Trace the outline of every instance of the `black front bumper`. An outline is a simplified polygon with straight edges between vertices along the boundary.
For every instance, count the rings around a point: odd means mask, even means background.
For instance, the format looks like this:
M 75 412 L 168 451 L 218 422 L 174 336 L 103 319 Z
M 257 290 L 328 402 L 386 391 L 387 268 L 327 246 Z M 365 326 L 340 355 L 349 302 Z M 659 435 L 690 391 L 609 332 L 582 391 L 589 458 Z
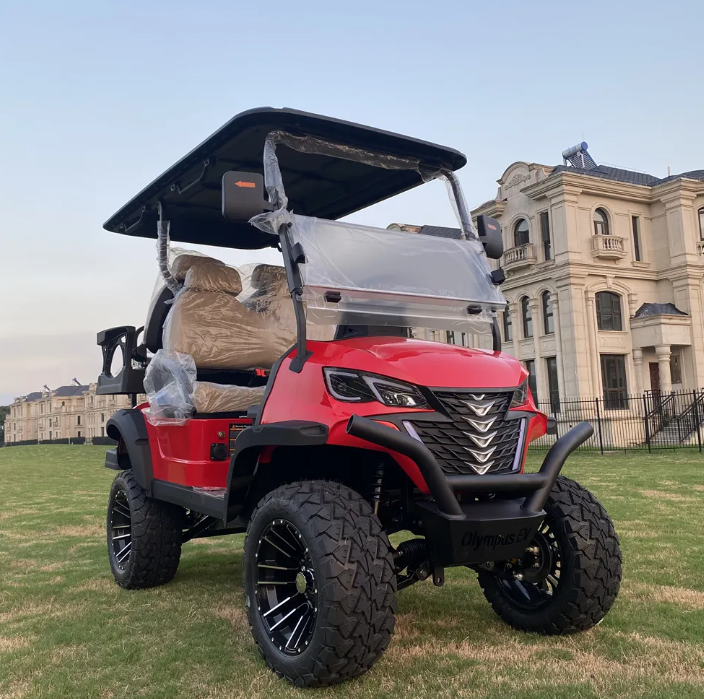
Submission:
M 545 511 L 534 512 L 523 508 L 524 499 L 475 502 L 461 506 L 463 513 L 462 518 L 450 517 L 440 512 L 434 502 L 418 502 L 420 516 L 419 527 L 428 542 L 431 558 L 435 566 L 443 567 L 476 564 L 517 558 L 521 556 L 541 525 L 545 516 Z
M 352 416 L 348 422 L 347 433 L 408 456 L 416 463 L 434 500 L 417 502 L 420 515 L 419 527 L 426 537 L 434 566 L 445 566 L 475 564 L 520 557 L 538 530 L 545 515 L 543 510 L 553 486 L 568 456 L 594 434 L 592 425 L 581 422 L 556 441 L 546 456 L 537 474 L 488 474 L 484 476 L 446 476 L 430 450 L 421 442 L 401 432 L 364 417 Z M 473 500 L 471 495 L 486 495 L 501 493 L 506 497 L 480 501 Z M 469 497 L 461 504 L 454 492 L 466 493 Z

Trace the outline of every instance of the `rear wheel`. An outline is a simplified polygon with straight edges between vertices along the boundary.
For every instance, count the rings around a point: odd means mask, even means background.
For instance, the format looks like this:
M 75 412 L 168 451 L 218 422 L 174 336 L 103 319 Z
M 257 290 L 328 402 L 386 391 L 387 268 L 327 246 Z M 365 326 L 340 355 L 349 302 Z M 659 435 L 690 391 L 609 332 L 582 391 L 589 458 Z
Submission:
M 249 619 L 254 638 L 268 665 L 278 674 L 298 686 L 319 686 L 337 683 L 361 674 L 370 668 L 386 649 L 393 631 L 396 602 L 396 583 L 390 544 L 370 506 L 359 494 L 342 485 L 319 481 L 308 481 L 282 486 L 264 497 L 252 514 L 245 544 L 244 586 Z
M 117 583 L 125 589 L 138 589 L 161 585 L 173 579 L 177 570 L 180 558 L 184 517 L 183 508 L 149 498 L 137 482 L 131 470 L 118 472 L 113 482 L 109 498 L 107 520 L 107 539 L 111 570 Z
M 496 563 L 493 572 L 482 570 L 479 574 L 479 582 L 487 599 L 497 614 L 510 625 L 520 630 L 550 635 L 570 633 L 587 630 L 600 622 L 613 605 L 619 590 L 622 572 L 619 542 L 611 520 L 602 506 L 590 492 L 572 480 L 559 476 L 545 507 L 546 519 L 521 559 Z

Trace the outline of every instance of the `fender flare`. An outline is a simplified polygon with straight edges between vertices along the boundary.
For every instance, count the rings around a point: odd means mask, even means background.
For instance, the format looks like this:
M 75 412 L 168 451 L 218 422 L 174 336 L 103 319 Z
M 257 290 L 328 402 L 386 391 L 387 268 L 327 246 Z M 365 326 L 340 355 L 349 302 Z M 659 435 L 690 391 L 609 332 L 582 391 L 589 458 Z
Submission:
M 109 418 L 106 427 L 106 432 L 108 436 L 122 443 L 126 452 L 127 459 L 124 454 L 117 453 L 117 467 L 122 470 L 131 468 L 139 485 L 149 493 L 152 489 L 153 473 L 153 467 L 147 430 L 144 418 L 140 409 L 120 409 Z M 106 468 L 115 468 L 114 454 L 112 459 L 109 451 L 106 460 Z
M 247 488 L 253 480 L 259 454 L 265 446 L 316 446 L 326 444 L 328 437 L 328 426 L 322 423 L 308 421 L 292 420 L 262 425 L 255 425 L 246 428 L 238 435 L 230 461 L 227 478 L 225 498 L 226 513 L 232 503 L 232 494 Z

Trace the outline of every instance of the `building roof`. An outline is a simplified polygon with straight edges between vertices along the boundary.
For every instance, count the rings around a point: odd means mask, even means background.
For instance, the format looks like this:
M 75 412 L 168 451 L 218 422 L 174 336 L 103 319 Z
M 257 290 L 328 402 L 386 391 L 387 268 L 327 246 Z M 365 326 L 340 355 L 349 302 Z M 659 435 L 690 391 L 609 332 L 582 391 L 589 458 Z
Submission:
M 458 228 L 437 226 L 427 225 L 423 225 L 419 231 L 420 234 L 446 238 L 461 239 L 461 230 Z
M 587 170 L 581 168 L 564 165 L 558 165 L 553 170 L 550 176 L 565 172 L 568 172 L 637 185 L 648 186 L 654 186 L 661 182 L 657 177 L 644 173 L 602 165 Z
M 53 395 L 57 397 L 66 397 L 77 396 L 85 394 L 89 389 L 89 387 L 83 385 L 79 386 L 75 385 L 71 385 L 67 386 L 62 386 L 58 388 L 53 391 Z
M 38 400 L 42 397 L 42 392 L 38 391 L 39 392 L 33 392 L 28 394 L 24 397 L 26 402 L 30 402 Z
M 680 310 L 673 303 L 644 303 L 635 313 L 634 318 L 639 318 L 660 315 L 674 315 L 687 316 L 688 314 Z

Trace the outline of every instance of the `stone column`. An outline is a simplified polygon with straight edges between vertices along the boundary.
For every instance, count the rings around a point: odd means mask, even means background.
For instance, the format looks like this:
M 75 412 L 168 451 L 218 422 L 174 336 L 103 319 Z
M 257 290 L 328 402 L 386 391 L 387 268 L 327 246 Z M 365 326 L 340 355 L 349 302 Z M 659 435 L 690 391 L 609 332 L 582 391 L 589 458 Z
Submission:
M 635 392 L 640 395 L 643 393 L 643 376 L 642 372 L 643 356 L 643 351 L 639 348 L 633 348 L 632 355 L 634 366 Z
M 513 338 L 510 343 L 511 347 L 510 353 L 515 357 L 518 357 L 517 346 L 517 339 L 519 331 L 519 320 L 518 316 L 517 303 L 512 302 L 507 304 L 506 312 L 509 313 L 512 325 L 512 334 Z M 503 332 L 503 326 L 501 330 Z
M 589 361 L 591 384 L 591 394 L 593 398 L 601 395 L 599 372 L 599 357 L 595 305 L 595 298 L 593 293 L 585 291 L 586 321 L 589 350 Z
M 563 356 L 562 337 L 560 320 L 558 294 L 556 292 L 552 292 L 550 297 L 553 308 L 554 321 L 556 358 L 558 374 L 558 379 L 560 398 L 564 395 L 565 385 L 563 362 Z
M 529 301 L 532 316 L 534 349 L 534 364 L 535 368 L 536 384 L 538 392 L 537 400 L 544 401 L 547 393 L 547 388 L 543 385 L 545 372 L 543 371 L 541 351 L 540 335 L 543 327 L 540 310 L 540 298 L 534 298 Z
M 670 345 L 657 345 L 655 348 L 655 353 L 657 358 L 658 364 L 661 395 L 669 395 L 672 391 L 672 387 L 670 365 L 671 350 Z

